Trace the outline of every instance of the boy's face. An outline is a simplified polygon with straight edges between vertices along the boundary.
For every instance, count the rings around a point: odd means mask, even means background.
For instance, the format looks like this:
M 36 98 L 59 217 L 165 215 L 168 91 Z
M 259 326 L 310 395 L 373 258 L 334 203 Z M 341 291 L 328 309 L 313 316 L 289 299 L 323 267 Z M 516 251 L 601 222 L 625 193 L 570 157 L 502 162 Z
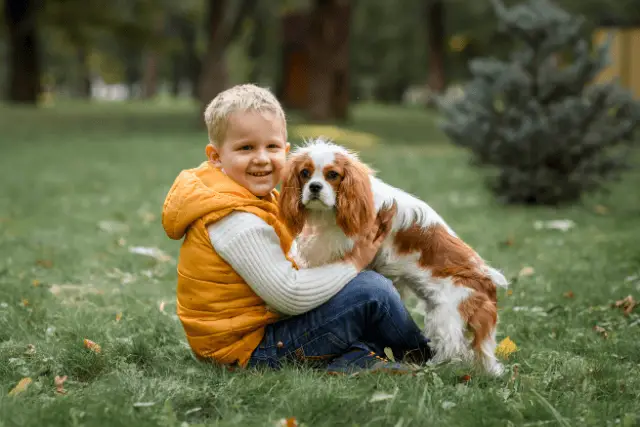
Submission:
M 284 121 L 273 113 L 267 112 L 235 112 L 230 115 L 226 134 L 224 140 L 219 147 L 208 150 L 210 159 L 219 164 L 230 178 L 247 189 L 253 194 L 259 197 L 267 196 L 280 181 L 282 172 L 290 146 L 285 139 Z

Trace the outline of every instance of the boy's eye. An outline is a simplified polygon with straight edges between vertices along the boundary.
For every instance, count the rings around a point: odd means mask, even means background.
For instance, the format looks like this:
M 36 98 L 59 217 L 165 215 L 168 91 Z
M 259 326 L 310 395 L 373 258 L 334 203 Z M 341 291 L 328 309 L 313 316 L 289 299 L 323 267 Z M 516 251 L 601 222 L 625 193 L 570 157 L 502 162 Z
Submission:
M 241 147 L 241 150 L 251 150 L 252 147 L 249 145 L 245 145 Z
M 339 174 L 337 172 L 333 171 L 329 171 L 328 173 L 327 171 L 326 178 L 329 180 L 334 180 L 338 178 L 339 176 Z
M 300 173 L 300 175 L 301 177 L 306 179 L 307 178 L 310 176 L 310 173 L 308 169 L 303 169 Z

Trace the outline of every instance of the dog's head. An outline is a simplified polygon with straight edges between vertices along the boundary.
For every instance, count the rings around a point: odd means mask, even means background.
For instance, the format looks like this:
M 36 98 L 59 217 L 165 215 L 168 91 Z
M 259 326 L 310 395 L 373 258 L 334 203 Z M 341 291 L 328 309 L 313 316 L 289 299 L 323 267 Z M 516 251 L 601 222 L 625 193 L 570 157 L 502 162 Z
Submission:
M 295 150 L 289 157 L 285 170 L 280 201 L 281 214 L 293 234 L 299 234 L 305 223 L 308 214 L 315 211 L 326 211 L 335 213 L 336 223 L 348 237 L 360 234 L 375 222 L 375 209 L 370 178 L 372 170 L 359 160 L 355 154 L 342 147 L 323 139 L 318 138 Z

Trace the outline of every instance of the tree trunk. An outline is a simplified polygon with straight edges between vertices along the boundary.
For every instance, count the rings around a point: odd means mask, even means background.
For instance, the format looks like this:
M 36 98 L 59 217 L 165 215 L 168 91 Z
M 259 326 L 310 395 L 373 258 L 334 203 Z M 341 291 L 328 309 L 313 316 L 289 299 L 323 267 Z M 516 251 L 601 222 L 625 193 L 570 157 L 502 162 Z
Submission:
M 224 19 L 230 3 L 225 0 L 209 0 L 207 26 L 208 35 L 207 50 L 201 64 L 201 70 L 198 81 L 198 98 L 200 102 L 202 113 L 208 104 L 218 93 L 227 88 L 227 71 L 224 59 L 225 51 L 238 34 L 243 20 L 255 7 L 257 0 L 243 0 L 238 9 L 237 13 L 230 19 Z
M 443 0 L 426 0 L 426 16 L 428 40 L 428 58 L 429 63 L 428 84 L 429 88 L 434 92 L 439 94 L 444 92 L 446 86 L 445 63 L 445 30 L 444 26 L 445 16 L 444 18 L 445 10 Z
M 265 25 L 265 18 L 260 16 L 262 11 L 257 7 L 252 19 L 253 21 L 253 32 L 252 32 L 248 48 L 248 56 L 251 61 L 251 68 L 249 74 L 249 81 L 258 85 L 262 77 L 261 68 L 261 60 L 265 51 L 265 41 L 267 37 L 266 33 L 267 29 Z
M 226 85 L 225 73 L 222 72 L 226 64 L 222 64 L 224 52 L 224 44 L 219 39 L 221 36 L 221 25 L 223 21 L 226 7 L 226 0 L 209 0 L 208 10 L 207 29 L 208 37 L 207 50 L 202 62 L 202 66 L 198 81 L 198 88 L 197 92 L 203 112 L 206 106 Z
M 160 57 L 158 50 L 154 45 L 146 52 L 143 71 L 142 94 L 143 99 L 151 99 L 157 95 L 158 87 L 158 72 Z M 163 36 L 165 22 L 165 15 L 161 13 L 156 16 L 154 26 L 154 32 L 159 39 Z
M 125 49 L 124 57 L 123 60 L 125 68 L 125 80 L 128 88 L 129 94 L 129 99 L 136 99 L 139 95 L 138 84 L 140 80 L 141 75 L 140 68 L 139 56 L 134 53 L 131 49 Z
M 83 47 L 79 47 L 77 51 L 78 53 L 79 72 L 78 93 L 79 97 L 83 99 L 89 100 L 91 97 L 91 91 L 92 87 L 91 78 L 91 73 L 88 65 L 87 56 L 87 49 Z
M 142 99 L 149 99 L 153 98 L 157 94 L 158 66 L 158 57 L 156 51 L 149 51 L 146 56 L 144 66 L 143 76 Z
M 309 75 L 308 112 L 309 118 L 315 121 L 325 121 L 333 119 L 345 120 L 348 116 L 349 92 L 349 35 L 350 5 L 348 1 L 330 0 L 316 0 L 310 19 L 308 47 L 309 63 Z
M 37 29 L 37 10 L 38 4 L 37 0 L 5 0 L 5 16 L 8 28 L 9 38 L 9 79 L 8 86 L 9 90 L 8 97 L 9 101 L 16 103 L 37 104 L 38 97 L 41 92 L 41 85 L 40 78 L 41 68 L 39 43 Z
M 173 60 L 172 93 L 177 96 L 182 82 L 187 81 L 191 89 L 190 95 L 197 100 L 198 77 L 200 72 L 200 59 L 197 50 L 196 41 L 196 29 L 192 23 L 186 18 L 182 16 L 175 16 L 172 20 L 173 30 L 180 40 L 182 45 L 179 53 L 176 53 L 172 59 Z

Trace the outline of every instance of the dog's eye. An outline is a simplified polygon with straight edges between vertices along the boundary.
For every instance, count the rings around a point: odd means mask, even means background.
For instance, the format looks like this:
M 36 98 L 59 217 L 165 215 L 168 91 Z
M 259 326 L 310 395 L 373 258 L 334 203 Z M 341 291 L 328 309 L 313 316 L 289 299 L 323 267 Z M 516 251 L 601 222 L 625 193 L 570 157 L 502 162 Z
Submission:
M 333 180 L 338 178 L 339 176 L 339 174 L 337 172 L 333 171 L 329 171 L 328 173 L 327 171 L 326 178 L 329 180 Z
M 300 175 L 301 177 L 306 179 L 307 178 L 310 176 L 310 173 L 308 169 L 303 169 L 300 173 Z

